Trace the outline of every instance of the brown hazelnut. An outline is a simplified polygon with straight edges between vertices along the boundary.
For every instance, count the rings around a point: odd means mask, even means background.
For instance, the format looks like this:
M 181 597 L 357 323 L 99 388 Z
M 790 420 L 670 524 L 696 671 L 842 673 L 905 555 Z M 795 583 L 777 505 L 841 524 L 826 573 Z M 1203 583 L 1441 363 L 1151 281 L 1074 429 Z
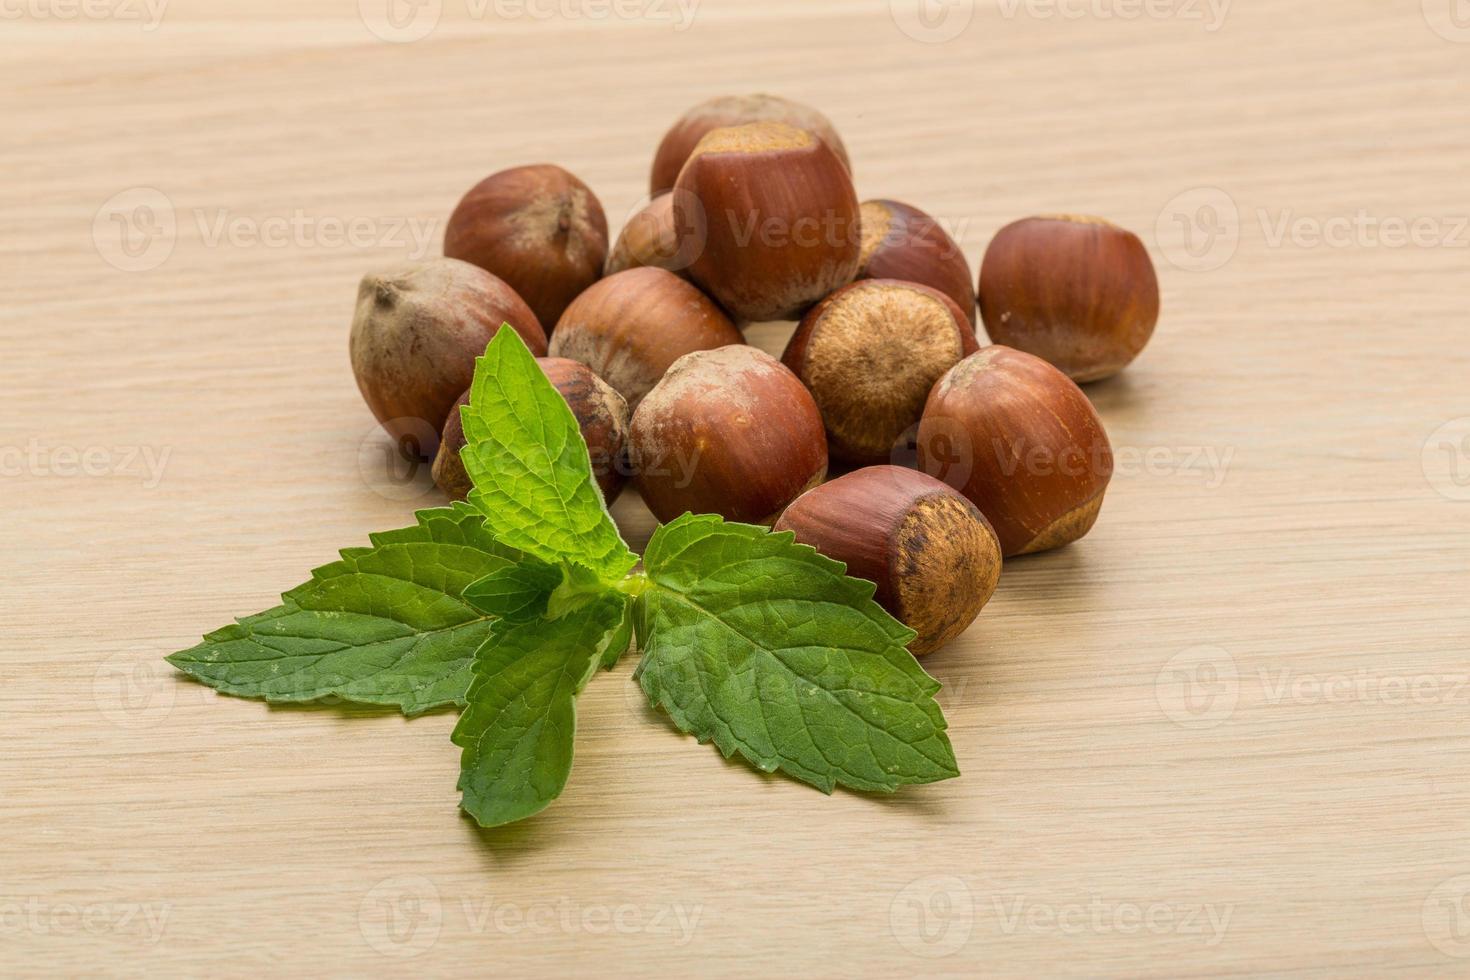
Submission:
M 621 494 L 626 482 L 625 452 L 630 413 L 623 398 L 583 364 L 560 358 L 538 358 L 538 364 L 572 410 L 587 446 L 594 476 L 609 506 Z M 432 467 L 434 482 L 453 500 L 465 500 L 473 487 L 459 454 L 466 442 L 460 409 L 469 403 L 471 393 L 466 390 L 456 403 L 445 424 L 439 450 Z
M 629 441 L 632 467 L 645 502 L 660 521 L 667 522 L 687 512 L 718 514 L 732 521 L 769 525 L 792 500 L 824 479 L 827 467 L 826 443 L 819 412 L 809 393 L 792 373 L 770 355 L 747 345 L 691 353 L 679 359 L 634 413 Z
M 681 243 L 692 240 L 690 276 L 739 322 L 786 319 L 799 316 L 824 296 L 854 280 L 860 255 L 859 207 L 849 174 L 833 151 L 812 133 L 777 122 L 715 130 L 704 137 L 679 176 L 673 206 Z
M 436 449 L 421 433 L 438 434 L 455 400 L 472 380 L 476 361 L 500 327 L 508 322 L 535 355 L 546 354 L 546 337 L 534 313 L 508 284 L 485 270 L 455 259 L 437 259 L 363 277 L 349 343 L 354 376 L 369 407 L 408 458 L 432 458 Z
M 1065 375 L 1040 358 L 999 345 L 986 347 L 957 364 L 938 381 L 927 401 L 917 436 L 919 468 L 960 490 L 981 510 L 995 529 L 1006 557 L 1057 548 L 1083 537 L 1095 524 L 1113 469 L 1113 452 L 1099 416 L 1084 393 Z
M 601 277 L 608 252 L 608 229 L 604 212 L 595 195 L 582 181 L 557 165 L 541 164 L 504 170 L 483 180 L 463 197 L 448 221 L 444 249 L 447 256 L 468 261 L 500 276 L 525 299 L 542 323 L 550 331 L 572 300 Z
M 549 353 L 585 363 L 635 408 L 677 359 L 686 354 L 744 342 L 743 335 L 717 305 L 690 283 L 663 269 L 648 267 L 621 272 L 598 282 L 571 303 L 553 334 Z
M 847 566 L 847 575 L 876 583 L 875 600 L 897 619 L 920 635 L 908 647 L 916 656 L 932 652 L 964 632 L 973 623 L 996 589 L 1003 560 L 996 534 L 980 511 L 958 492 L 931 476 L 901 467 L 884 465 L 860 469 L 807 492 L 789 507 L 775 525 L 775 531 L 794 531 L 796 540 Z
M 674 194 L 670 192 L 658 196 L 632 217 L 622 231 L 608 259 L 606 274 L 611 276 L 629 269 L 644 267 L 660 268 L 684 276 L 693 259 L 693 239 L 685 239 L 683 247 L 674 222 Z
M 1133 361 L 1149 342 L 1159 317 L 1160 299 L 1157 277 L 1146 248 L 1136 235 L 1100 218 L 1064 215 L 1028 218 L 1004 227 L 991 243 L 983 259 L 979 283 L 979 305 L 990 340 L 1045 358 L 1080 384 L 1112 376 Z
M 849 173 L 851 168 L 847 151 L 835 128 L 826 116 L 812 107 L 776 96 L 759 94 L 748 96 L 727 96 L 711 99 L 691 109 L 666 134 L 656 154 L 650 182 L 650 193 L 657 195 L 672 189 L 683 167 L 702 138 L 715 129 L 765 122 L 780 122 L 811 132 L 830 146 Z
M 894 279 L 918 283 L 938 290 L 950 298 L 961 310 L 973 328 L 978 324 L 973 273 L 961 247 L 937 220 L 919 209 L 896 201 L 874 200 L 861 204 L 862 247 L 858 279 Z
M 824 418 L 831 457 L 855 464 L 888 461 L 906 433 L 918 423 L 930 391 L 944 373 L 979 348 L 972 326 L 959 308 L 941 291 L 916 283 L 882 279 L 861 280 L 832 294 L 808 313 L 789 342 L 782 359 L 810 390 Z

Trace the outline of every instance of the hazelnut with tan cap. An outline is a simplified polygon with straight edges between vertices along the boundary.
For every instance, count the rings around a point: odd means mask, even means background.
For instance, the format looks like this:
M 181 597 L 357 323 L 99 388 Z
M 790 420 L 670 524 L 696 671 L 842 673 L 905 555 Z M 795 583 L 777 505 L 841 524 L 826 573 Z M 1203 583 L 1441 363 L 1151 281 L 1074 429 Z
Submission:
M 975 506 L 952 488 L 927 474 L 887 465 L 864 468 L 836 479 L 799 497 L 775 524 L 775 531 L 794 531 L 796 540 L 847 566 L 847 575 L 876 583 L 875 600 L 893 616 L 918 634 L 908 647 L 916 656 L 933 652 L 967 630 L 994 594 L 1002 567 L 1002 554 L 994 530 Z

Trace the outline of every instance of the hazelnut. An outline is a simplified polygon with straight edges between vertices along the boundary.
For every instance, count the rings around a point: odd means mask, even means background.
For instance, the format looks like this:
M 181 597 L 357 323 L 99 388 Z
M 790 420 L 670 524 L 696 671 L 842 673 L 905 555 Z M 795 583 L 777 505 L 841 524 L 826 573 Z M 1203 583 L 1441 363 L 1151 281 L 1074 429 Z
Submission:
M 758 94 L 749 96 L 727 96 L 711 99 L 689 110 L 666 134 L 656 154 L 650 182 L 650 193 L 657 195 L 673 188 L 681 170 L 702 138 L 716 129 L 762 122 L 780 122 L 811 132 L 828 144 L 849 172 L 851 168 L 847 150 L 828 117 L 812 107 L 776 96 Z
M 896 201 L 874 200 L 861 204 L 862 247 L 858 279 L 894 279 L 918 283 L 938 290 L 950 298 L 961 310 L 973 328 L 978 324 L 973 274 L 961 247 L 937 220 L 919 209 Z
M 973 328 L 961 310 L 941 291 L 915 283 L 881 279 L 862 280 L 835 292 L 809 312 L 789 342 L 782 359 L 811 391 L 824 420 L 831 456 L 848 462 L 869 463 L 888 461 L 905 434 L 918 423 L 927 398 L 936 381 L 955 364 L 979 348 Z
M 608 229 L 603 209 L 592 191 L 574 175 L 553 164 L 517 167 L 489 176 L 469 191 L 454 210 L 447 225 L 444 250 L 448 257 L 463 259 L 500 276 L 523 297 L 549 331 L 573 299 L 601 277 L 608 252 Z
M 818 409 L 801 382 L 775 358 L 751 346 L 732 346 L 692 353 L 679 359 L 634 413 L 630 435 L 630 456 L 644 500 L 658 520 L 666 523 L 686 512 L 718 514 L 732 521 L 770 525 L 790 502 L 823 479 L 827 468 L 826 442 Z
M 1161 309 L 1157 277 L 1146 248 L 1136 235 L 1097 217 L 1045 216 L 1025 219 L 1006 226 L 995 236 L 983 259 L 979 282 L 979 305 L 990 340 L 1045 358 L 1080 384 L 1112 376 L 1133 361 L 1151 339 Z
M 941 481 L 910 469 L 886 465 L 861 469 L 807 492 L 789 507 L 775 525 L 775 531 L 794 531 L 796 540 L 847 566 L 847 575 L 876 583 L 875 600 L 897 619 L 920 635 L 909 646 L 916 656 L 932 652 L 964 632 L 973 623 L 996 589 L 1003 562 L 999 542 L 988 521 L 970 501 Z
M 648 267 L 621 272 L 595 284 L 570 304 L 553 334 L 549 353 L 585 363 L 616 390 L 635 408 L 677 359 L 686 354 L 745 342 L 741 333 L 717 305 L 690 283 L 663 269 Z
M 476 361 L 502 324 L 509 323 L 534 354 L 546 354 L 546 337 L 534 313 L 508 284 L 485 270 L 455 259 L 437 259 L 363 277 L 348 346 L 356 380 L 367 404 L 408 458 L 432 458 L 437 447 L 425 444 L 419 432 L 439 433 L 455 400 L 472 380 Z
M 609 506 L 621 494 L 626 482 L 626 463 L 624 457 L 630 413 L 623 398 L 583 364 L 560 358 L 538 358 L 539 366 L 570 407 L 588 447 L 594 476 Z M 467 390 L 457 401 L 445 424 L 439 450 L 432 467 L 434 482 L 453 500 L 465 500 L 473 487 L 462 461 L 460 451 L 466 443 L 460 409 L 469 403 L 471 393 Z
M 1095 524 L 1113 469 L 1112 450 L 1101 421 L 1089 400 L 1074 382 L 1042 359 L 997 344 L 980 350 L 951 369 L 937 382 L 926 404 L 917 435 L 918 467 L 958 489 L 978 507 L 995 529 L 1006 557 L 1057 548 L 1083 537 Z
M 812 133 L 780 123 L 762 123 L 713 131 L 704 137 L 678 178 L 673 205 L 681 243 L 693 240 L 690 276 L 739 322 L 795 318 L 820 299 L 855 279 L 860 253 L 859 207 L 851 179 L 837 155 Z
M 613 248 L 607 263 L 606 274 L 610 276 L 633 268 L 653 267 L 684 275 L 693 260 L 693 239 L 686 239 L 682 246 L 674 221 L 673 193 L 666 193 L 654 199 L 628 221 Z

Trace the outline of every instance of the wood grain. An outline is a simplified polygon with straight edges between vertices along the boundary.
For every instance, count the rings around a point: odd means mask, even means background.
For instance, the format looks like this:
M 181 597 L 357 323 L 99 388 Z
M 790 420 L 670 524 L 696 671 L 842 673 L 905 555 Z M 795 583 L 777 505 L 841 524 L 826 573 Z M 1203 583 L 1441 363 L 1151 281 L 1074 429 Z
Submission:
M 686 30 L 664 19 L 476 17 L 458 0 L 423 40 L 387 44 L 367 31 L 352 0 L 173 0 L 156 30 L 109 18 L 61 19 L 63 0 L 3 7 L 0 162 L 0 437 L 5 532 L 0 537 L 0 974 L 570 975 L 1463 975 L 1470 961 L 1470 728 L 1470 441 L 1467 339 L 1470 31 L 1455 32 L 1448 0 L 1287 0 L 1236 4 L 1213 26 L 1205 4 L 1062 3 L 980 3 L 958 37 L 930 44 L 904 33 L 885 0 L 703 0 Z M 217 696 L 172 675 L 158 659 L 235 616 L 262 608 L 316 565 L 437 499 L 424 474 L 393 480 L 346 363 L 346 331 L 360 274 L 437 248 L 443 220 L 462 190 L 494 169 L 537 160 L 559 161 L 596 187 L 616 228 L 640 200 L 655 143 L 682 109 L 707 95 L 771 90 L 824 107 L 847 138 L 863 196 L 908 199 L 948 221 L 976 264 L 995 229 L 1030 212 L 1096 212 L 1142 233 L 1160 270 L 1165 312 L 1155 343 L 1125 376 L 1090 388 L 1125 462 L 1095 533 L 1075 548 L 1012 563 L 980 624 L 925 664 L 941 681 L 963 779 L 883 799 L 820 793 L 722 761 L 640 705 L 626 665 L 585 695 L 575 773 L 563 800 L 528 824 L 485 834 L 457 813 L 450 714 L 415 720 L 341 707 L 283 710 Z M 115 220 L 160 196 L 172 252 L 124 254 Z M 639 545 L 653 522 L 632 496 L 616 512 Z M 1418 241 L 1395 244 L 1394 223 L 1417 223 Z M 790 327 L 755 332 L 774 351 Z

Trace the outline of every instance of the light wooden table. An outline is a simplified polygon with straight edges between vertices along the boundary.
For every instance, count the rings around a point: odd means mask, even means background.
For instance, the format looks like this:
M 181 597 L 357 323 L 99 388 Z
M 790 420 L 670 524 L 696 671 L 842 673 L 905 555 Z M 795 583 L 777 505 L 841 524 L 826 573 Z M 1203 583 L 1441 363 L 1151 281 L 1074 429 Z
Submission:
M 933 6 L 926 21 L 881 0 L 702 0 L 685 30 L 651 0 L 642 19 L 537 18 L 453 0 L 392 24 L 364 0 L 375 38 L 350 0 L 172 0 L 154 31 L 125 18 L 143 6 L 12 0 L 0 6 L 0 338 L 0 973 L 660 975 L 1464 975 L 1470 964 L 1470 332 L 1469 23 L 1443 0 L 1243 0 L 1221 11 L 1198 0 L 994 0 Z M 416 719 L 343 708 L 273 710 L 180 681 L 159 659 L 236 616 L 266 607 L 310 568 L 438 500 L 425 475 L 394 479 L 349 372 L 345 338 L 360 274 L 437 248 L 444 216 L 471 182 L 506 165 L 554 159 L 597 189 L 616 228 L 640 199 L 653 147 L 678 113 L 706 95 L 772 89 L 825 108 L 848 138 L 862 194 L 912 200 L 956 227 L 973 262 L 1006 221 L 1043 210 L 1100 213 L 1142 233 L 1160 270 L 1166 311 L 1154 344 L 1126 376 L 1092 388 L 1123 465 L 1096 532 L 1078 547 L 1013 564 L 979 625 L 925 665 L 940 679 L 963 779 L 880 799 L 815 791 L 723 761 L 644 708 L 624 666 L 584 696 L 576 768 L 565 796 L 537 820 L 488 834 L 457 813 L 451 714 Z M 633 495 L 616 512 L 640 546 L 652 522 Z M 788 327 L 760 327 L 756 341 L 778 351 Z

